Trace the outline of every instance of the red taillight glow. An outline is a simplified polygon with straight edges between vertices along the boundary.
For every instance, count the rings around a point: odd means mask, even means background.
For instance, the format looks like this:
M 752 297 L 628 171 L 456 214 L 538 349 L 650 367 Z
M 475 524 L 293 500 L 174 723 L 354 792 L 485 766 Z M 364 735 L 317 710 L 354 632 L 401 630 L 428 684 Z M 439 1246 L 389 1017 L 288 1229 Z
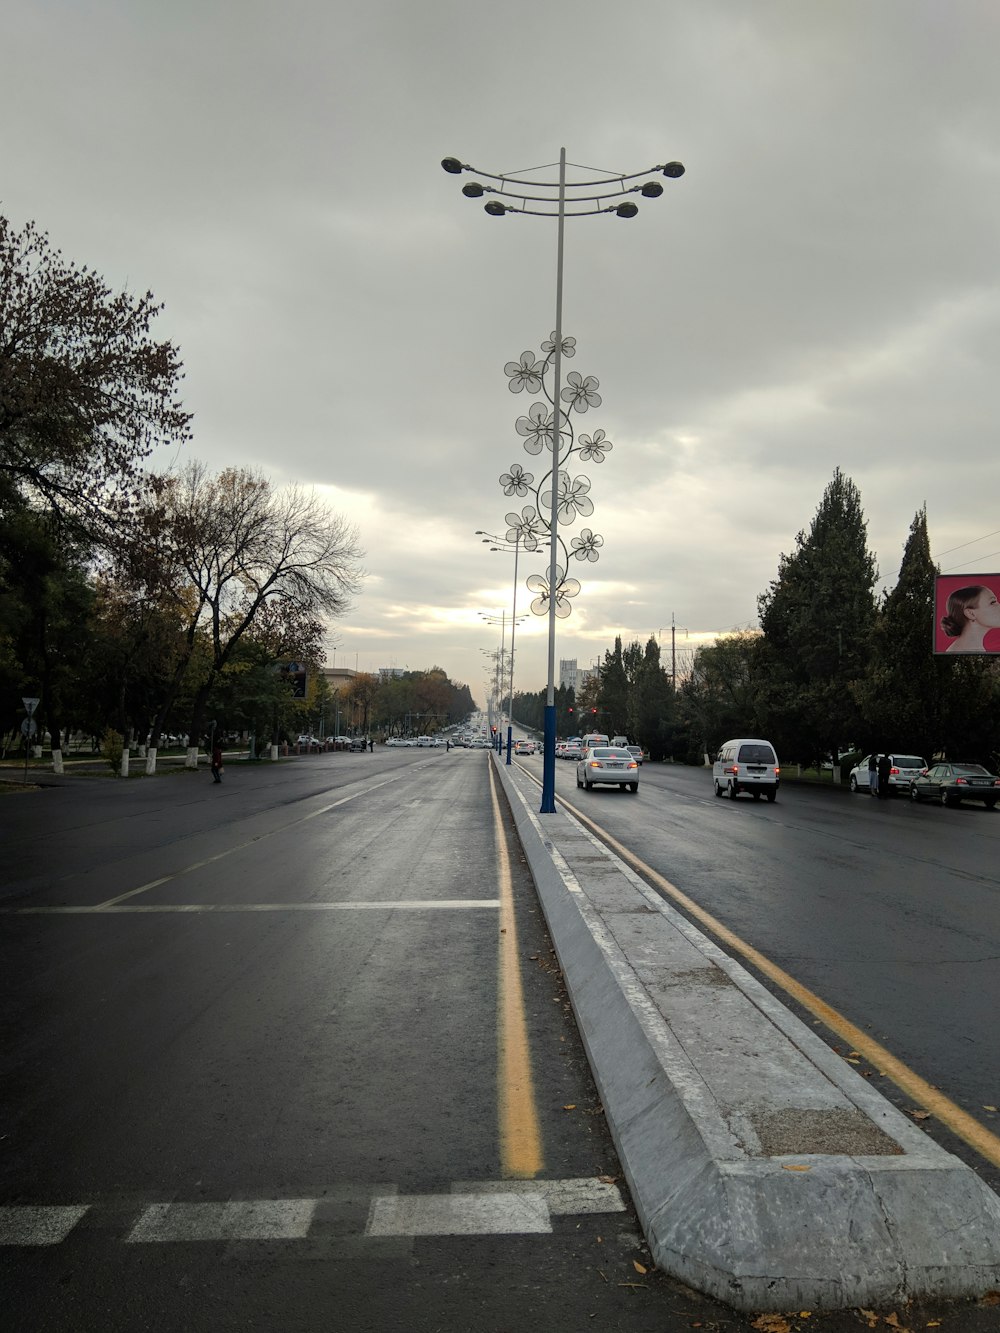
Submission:
M 738 771 L 738 767 L 734 765 L 723 769 L 724 773 L 728 775 L 736 775 Z
M 898 767 L 893 766 L 890 770 L 890 776 L 899 774 L 900 770 Z
M 967 785 L 967 780 L 959 776 L 956 780 L 956 785 Z
M 774 772 L 776 778 L 780 775 L 780 767 L 776 766 L 775 767 Z

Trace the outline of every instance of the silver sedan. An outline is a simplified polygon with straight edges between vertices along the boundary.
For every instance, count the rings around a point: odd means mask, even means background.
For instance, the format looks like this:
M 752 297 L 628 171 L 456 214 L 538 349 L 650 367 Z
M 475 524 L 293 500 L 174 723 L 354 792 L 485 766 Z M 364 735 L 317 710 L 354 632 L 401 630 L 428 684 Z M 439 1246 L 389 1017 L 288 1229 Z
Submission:
M 634 793 L 638 791 L 639 781 L 638 762 L 626 748 L 606 746 L 592 746 L 584 749 L 576 767 L 576 785 L 591 790 L 594 785 L 616 785 L 622 788 L 627 788 Z

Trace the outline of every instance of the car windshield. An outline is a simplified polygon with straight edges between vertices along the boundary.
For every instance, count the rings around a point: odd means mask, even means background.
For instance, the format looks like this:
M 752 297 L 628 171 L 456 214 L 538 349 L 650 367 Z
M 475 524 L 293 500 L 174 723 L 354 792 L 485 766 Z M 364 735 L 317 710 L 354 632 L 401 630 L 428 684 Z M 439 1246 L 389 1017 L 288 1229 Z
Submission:
M 739 762 L 761 764 L 772 764 L 776 761 L 771 747 L 765 745 L 744 745 L 740 747 Z
M 956 774 L 972 776 L 989 776 L 989 771 L 981 765 L 975 764 L 955 764 L 952 771 Z

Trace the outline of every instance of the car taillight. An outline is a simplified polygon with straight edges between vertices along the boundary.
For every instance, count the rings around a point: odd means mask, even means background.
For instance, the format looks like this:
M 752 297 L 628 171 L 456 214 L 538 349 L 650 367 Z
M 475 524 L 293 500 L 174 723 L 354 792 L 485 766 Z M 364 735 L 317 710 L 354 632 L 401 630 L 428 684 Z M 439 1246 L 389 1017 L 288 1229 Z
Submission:
M 893 766 L 890 770 L 890 776 L 899 774 L 900 770 L 898 767 Z
M 956 780 L 956 785 L 967 785 L 967 780 L 959 776 Z
M 600 761 L 595 760 L 590 762 L 589 766 L 596 769 L 601 767 Z
M 627 765 L 627 768 L 632 769 L 637 769 L 637 764 L 634 760 Z
M 723 770 L 727 775 L 736 775 L 738 771 L 737 765 L 733 765 Z
M 780 767 L 776 766 L 775 767 L 774 772 L 776 778 L 780 775 Z

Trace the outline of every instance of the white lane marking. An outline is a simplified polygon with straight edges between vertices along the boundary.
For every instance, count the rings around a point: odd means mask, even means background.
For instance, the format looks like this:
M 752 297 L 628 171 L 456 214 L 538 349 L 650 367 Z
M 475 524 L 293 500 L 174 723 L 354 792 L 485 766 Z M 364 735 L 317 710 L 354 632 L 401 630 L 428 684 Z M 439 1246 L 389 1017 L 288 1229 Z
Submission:
M 259 834 L 222 852 L 194 863 L 173 874 L 150 882 L 98 905 L 103 908 L 109 908 L 139 894 L 223 859 L 260 841 L 283 832 L 300 824 L 307 822 L 396 781 L 402 775 L 396 775 L 381 782 L 375 783 L 307 814 L 267 833 Z
M 88 1209 L 88 1205 L 78 1206 L 24 1206 L 0 1206 L 0 1245 L 11 1246 L 46 1246 L 61 1243 Z
M 317 1202 L 312 1199 L 275 1200 L 216 1203 L 189 1203 L 155 1204 L 148 1207 L 125 1238 L 126 1243 L 171 1242 L 218 1240 L 284 1240 L 305 1239 L 311 1225 Z
M 473 1182 L 454 1182 L 451 1191 L 456 1194 L 490 1194 L 503 1192 L 520 1193 L 541 1193 L 546 1200 L 550 1214 L 571 1215 L 625 1211 L 626 1205 L 617 1186 L 612 1182 L 591 1178 L 576 1179 Z
M 548 1206 L 541 1192 L 507 1192 L 470 1194 L 374 1196 L 365 1232 L 369 1236 L 415 1236 L 550 1233 L 552 1229 Z
M 9 914 L 27 915 L 92 914 L 104 915 L 119 914 L 273 912 L 344 911 L 360 910 L 385 911 L 411 910 L 416 911 L 431 910 L 500 909 L 500 899 L 450 899 L 446 900 L 405 900 L 244 904 L 189 904 L 145 905 L 133 904 L 109 907 L 104 905 L 80 906 L 58 906 L 15 909 L 13 913 L 0 911 L 0 915 Z

